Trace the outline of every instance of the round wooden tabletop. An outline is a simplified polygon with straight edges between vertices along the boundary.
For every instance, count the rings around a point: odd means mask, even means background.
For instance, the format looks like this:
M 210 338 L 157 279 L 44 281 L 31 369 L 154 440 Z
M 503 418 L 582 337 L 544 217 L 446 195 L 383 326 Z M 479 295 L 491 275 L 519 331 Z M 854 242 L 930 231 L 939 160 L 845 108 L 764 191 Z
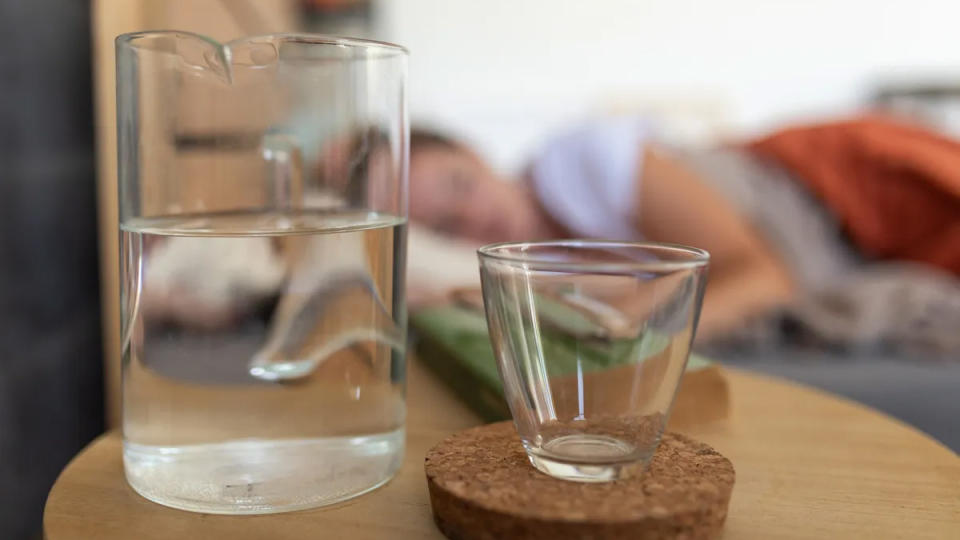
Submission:
M 915 429 L 858 404 L 784 381 L 726 370 L 733 401 L 729 418 L 700 425 L 674 425 L 669 427 L 708 443 L 731 459 L 738 473 L 723 538 L 891 538 L 932 539 L 955 538 L 960 530 L 960 457 Z M 259 516 L 230 516 L 197 514 L 167 508 L 141 498 L 127 486 L 122 471 L 120 434 L 111 431 L 90 444 L 62 472 L 48 497 L 43 521 L 46 539 L 130 539 L 203 538 L 207 539 L 394 538 L 443 538 L 432 521 L 423 467 L 425 451 L 451 433 L 479 422 L 438 380 L 412 360 L 409 372 L 408 456 L 398 476 L 385 487 L 341 505 L 307 511 Z

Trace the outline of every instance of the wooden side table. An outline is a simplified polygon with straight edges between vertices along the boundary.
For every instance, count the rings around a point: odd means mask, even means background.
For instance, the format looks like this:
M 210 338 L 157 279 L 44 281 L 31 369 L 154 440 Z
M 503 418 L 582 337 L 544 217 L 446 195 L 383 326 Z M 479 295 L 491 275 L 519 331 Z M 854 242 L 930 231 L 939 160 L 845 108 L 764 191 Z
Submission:
M 935 539 L 960 538 L 960 457 L 915 429 L 852 402 L 778 380 L 727 370 L 733 400 L 730 418 L 704 425 L 671 425 L 675 429 L 710 443 L 733 461 L 738 474 L 724 535 L 724 539 L 755 538 L 888 538 Z M 396 538 L 443 538 L 432 522 L 423 469 L 425 451 L 451 432 L 476 424 L 479 420 L 413 358 L 409 371 L 409 411 L 407 458 L 398 476 L 382 489 L 337 506 L 299 512 L 261 516 L 228 516 L 197 514 L 170 509 L 145 500 L 130 490 L 123 477 L 120 434 L 112 432 L 100 437 L 77 456 L 60 475 L 48 498 L 43 521 L 46 539 L 133 539 L 201 538 L 213 540 L 330 538 L 373 539 Z

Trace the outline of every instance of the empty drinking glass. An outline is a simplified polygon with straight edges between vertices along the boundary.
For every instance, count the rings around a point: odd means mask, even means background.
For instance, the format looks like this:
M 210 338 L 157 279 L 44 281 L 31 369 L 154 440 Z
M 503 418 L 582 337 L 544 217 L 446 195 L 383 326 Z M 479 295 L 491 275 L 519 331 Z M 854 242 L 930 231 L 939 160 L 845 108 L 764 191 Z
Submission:
M 545 474 L 564 479 L 591 482 L 615 480 L 644 470 L 658 444 L 687 361 L 701 306 L 709 255 L 700 249 L 665 244 L 574 240 L 549 242 L 496 244 L 479 249 L 483 295 L 491 339 L 514 423 L 532 464 Z

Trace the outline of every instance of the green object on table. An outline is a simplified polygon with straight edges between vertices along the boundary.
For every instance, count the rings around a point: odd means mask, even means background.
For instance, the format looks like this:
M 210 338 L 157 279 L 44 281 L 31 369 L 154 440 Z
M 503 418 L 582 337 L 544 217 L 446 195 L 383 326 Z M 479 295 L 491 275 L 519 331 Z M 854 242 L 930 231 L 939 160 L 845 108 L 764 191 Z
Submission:
M 419 359 L 423 362 L 453 389 L 461 399 L 486 421 L 509 419 L 510 415 L 505 399 L 484 315 L 476 310 L 453 304 L 420 309 L 411 314 L 410 323 L 415 333 L 415 348 Z M 584 340 L 554 329 L 543 342 L 544 353 L 551 358 L 552 374 L 572 373 L 579 369 L 586 371 L 598 370 L 633 361 L 640 355 L 646 358 L 666 346 L 666 340 L 651 333 L 640 340 Z M 710 367 L 713 362 L 692 353 L 687 365 L 687 371 Z

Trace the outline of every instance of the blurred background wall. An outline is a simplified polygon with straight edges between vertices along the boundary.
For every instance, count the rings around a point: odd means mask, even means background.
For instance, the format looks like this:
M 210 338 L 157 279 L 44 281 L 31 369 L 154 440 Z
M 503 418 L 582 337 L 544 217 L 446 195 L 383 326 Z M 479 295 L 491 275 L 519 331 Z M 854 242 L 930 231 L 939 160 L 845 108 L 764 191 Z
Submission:
M 502 167 L 515 168 L 549 130 L 586 114 L 611 109 L 642 110 L 672 114 L 672 129 L 685 138 L 702 138 L 713 133 L 760 129 L 805 115 L 824 115 L 861 106 L 879 86 L 894 81 L 940 82 L 956 78 L 960 49 L 955 46 L 955 22 L 960 16 L 960 3 L 937 0 L 599 0 L 587 2 L 546 0 L 488 0 L 481 2 L 438 0 L 381 0 L 375 3 L 374 37 L 402 43 L 411 50 L 410 102 L 412 118 L 451 128 L 482 147 Z

